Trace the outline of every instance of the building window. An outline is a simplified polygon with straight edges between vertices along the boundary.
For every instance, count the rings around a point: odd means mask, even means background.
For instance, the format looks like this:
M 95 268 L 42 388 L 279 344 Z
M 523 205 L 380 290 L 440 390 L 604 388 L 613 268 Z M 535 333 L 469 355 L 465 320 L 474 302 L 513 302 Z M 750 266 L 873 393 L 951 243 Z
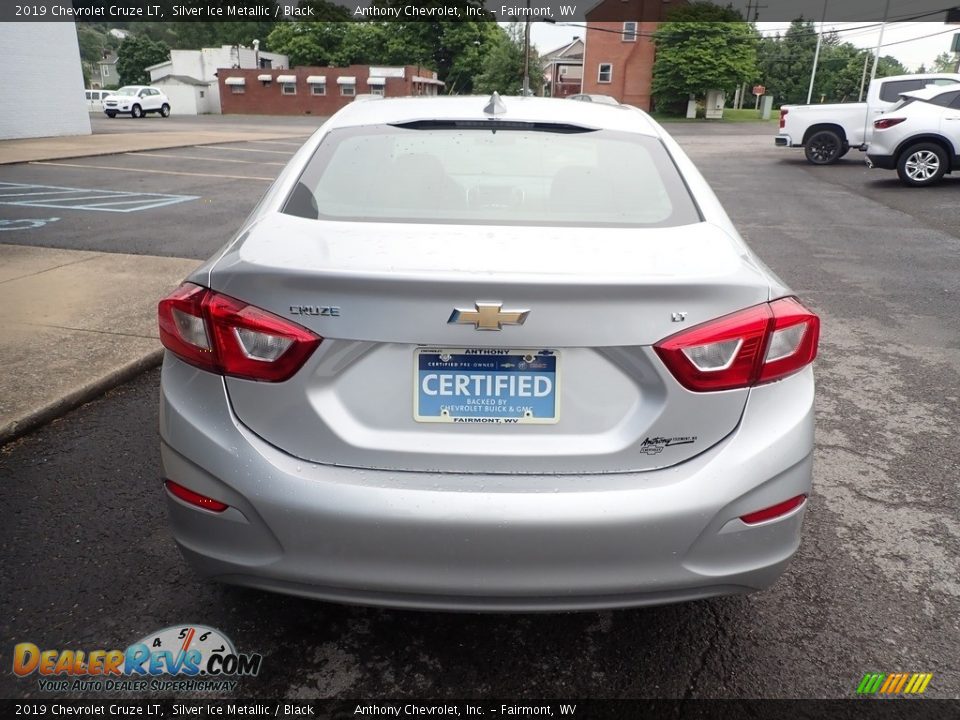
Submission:
M 204 98 L 205 96 L 205 91 L 201 90 L 200 92 L 199 90 L 199 96 L 200 98 Z
M 638 23 L 634 21 L 623 22 L 622 33 L 622 41 L 627 42 L 635 42 L 637 38 L 637 33 Z
M 296 95 L 296 85 L 293 83 L 281 83 L 282 95 Z
M 326 88 L 325 84 L 311 84 L 311 91 L 312 95 L 317 96 L 322 96 L 326 95 Z
M 381 86 L 370 86 L 370 93 L 375 96 L 384 96 L 384 88 L 381 84 Z
M 356 96 L 356 86 L 353 84 L 340 84 L 340 92 L 341 96 Z
M 613 66 L 611 63 L 600 63 L 598 70 L 598 83 L 608 83 L 612 82 Z
M 232 94 L 244 94 L 245 90 L 244 85 L 231 85 L 231 90 Z M 203 95 L 202 90 L 201 92 L 201 98 Z

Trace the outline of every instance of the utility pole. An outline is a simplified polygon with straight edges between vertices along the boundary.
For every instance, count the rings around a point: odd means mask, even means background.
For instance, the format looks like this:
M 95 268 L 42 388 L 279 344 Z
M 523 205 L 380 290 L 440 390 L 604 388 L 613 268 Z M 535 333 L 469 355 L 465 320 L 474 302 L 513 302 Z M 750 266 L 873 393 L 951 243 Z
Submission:
M 828 2 L 830 0 L 824 0 L 824 6 L 820 29 L 817 35 L 817 42 L 808 92 L 807 101 L 810 105 L 812 96 L 817 69 L 821 47 Z
M 530 47 L 530 24 L 529 13 L 531 5 L 531 0 L 527 0 L 526 5 L 527 12 L 524 30 L 524 66 L 522 92 L 524 97 L 528 96 L 530 92 L 529 63 Z
M 871 83 L 876 77 L 877 69 L 879 58 L 879 53 L 882 45 L 885 27 L 889 13 L 890 0 L 886 0 L 885 11 L 875 52 L 873 67 L 871 73 Z
M 867 72 L 869 60 L 869 55 L 867 52 L 865 55 L 862 77 L 858 99 L 858 102 L 862 102 L 863 98 L 866 81 Z

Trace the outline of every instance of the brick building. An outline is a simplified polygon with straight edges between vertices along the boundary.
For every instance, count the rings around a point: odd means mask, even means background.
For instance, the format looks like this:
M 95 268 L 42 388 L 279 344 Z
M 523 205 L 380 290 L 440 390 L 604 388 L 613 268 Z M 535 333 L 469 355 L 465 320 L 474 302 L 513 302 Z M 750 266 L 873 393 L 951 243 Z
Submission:
M 587 29 L 583 69 L 583 93 L 611 95 L 621 102 L 649 110 L 651 106 L 651 90 L 655 52 L 652 35 L 672 8 L 686 4 L 686 0 L 605 0 L 586 13 Z
M 436 73 L 417 66 L 387 67 L 353 65 L 346 67 L 301 67 L 290 69 L 218 69 L 221 109 L 223 114 L 261 114 L 330 116 L 360 95 L 366 94 L 393 97 L 416 95 L 436 95 L 444 84 L 436 79 Z

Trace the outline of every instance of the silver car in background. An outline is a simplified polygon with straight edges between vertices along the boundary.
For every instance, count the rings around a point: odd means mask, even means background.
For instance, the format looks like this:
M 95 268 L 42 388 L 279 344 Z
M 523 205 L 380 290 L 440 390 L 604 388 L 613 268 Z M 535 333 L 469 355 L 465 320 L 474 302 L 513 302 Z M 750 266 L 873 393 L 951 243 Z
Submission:
M 401 607 L 493 611 L 565 610 L 657 604 L 763 589 L 775 581 L 797 549 L 811 483 L 814 379 L 820 321 L 750 252 L 690 159 L 659 125 L 638 109 L 547 98 L 395 98 L 349 106 L 327 121 L 294 156 L 233 240 L 159 305 L 160 336 L 167 350 L 162 371 L 160 434 L 166 493 L 173 532 L 184 556 L 201 574 L 220 581 L 333 601 Z

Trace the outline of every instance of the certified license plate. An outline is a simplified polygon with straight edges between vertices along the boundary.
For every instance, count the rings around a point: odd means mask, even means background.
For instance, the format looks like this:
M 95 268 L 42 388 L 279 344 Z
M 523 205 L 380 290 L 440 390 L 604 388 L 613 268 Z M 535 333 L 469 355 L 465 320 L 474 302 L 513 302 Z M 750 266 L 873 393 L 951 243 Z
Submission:
M 545 424 L 558 422 L 559 355 L 556 351 L 544 349 L 438 348 L 420 348 L 415 351 L 414 419 L 419 422 L 510 424 Z

